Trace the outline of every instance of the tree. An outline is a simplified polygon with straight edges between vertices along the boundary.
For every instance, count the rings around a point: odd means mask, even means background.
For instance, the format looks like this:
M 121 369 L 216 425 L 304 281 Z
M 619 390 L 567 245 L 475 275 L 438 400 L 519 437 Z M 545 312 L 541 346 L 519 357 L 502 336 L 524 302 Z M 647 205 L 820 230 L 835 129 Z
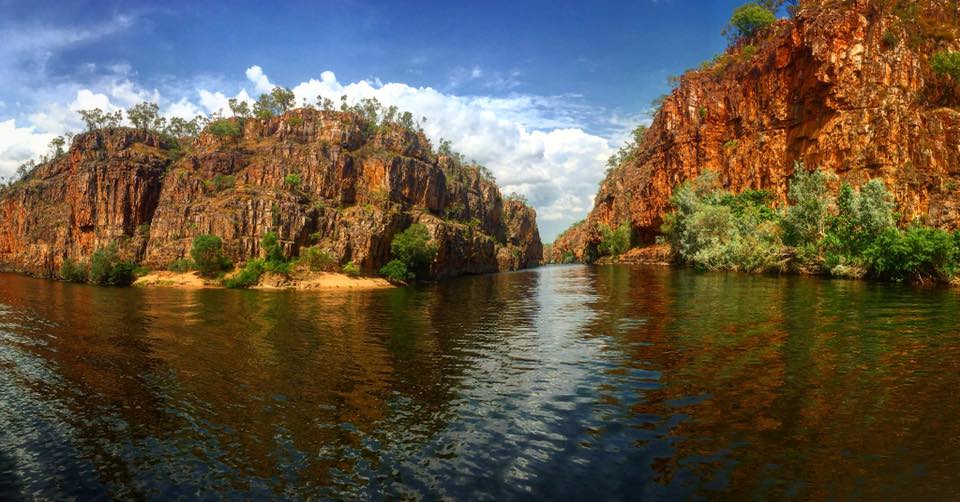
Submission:
M 321 96 L 323 95 L 317 95 L 317 107 L 324 111 L 332 111 L 334 108 L 334 103 L 331 99 Z
M 236 98 L 230 98 L 228 101 L 228 105 L 233 115 L 242 119 L 247 118 L 251 115 L 251 111 L 249 105 L 246 101 L 241 101 Z
M 92 254 L 90 262 L 89 281 L 94 284 L 102 286 L 125 286 L 129 285 L 133 282 L 135 265 L 132 262 L 120 260 L 119 256 L 117 244 L 114 242 L 104 248 L 99 248 Z
M 757 0 L 757 3 L 761 6 L 766 9 L 771 13 L 775 15 L 779 12 L 783 5 L 788 5 L 788 7 L 795 7 L 799 4 L 797 0 Z
M 283 250 L 279 242 L 278 235 L 274 232 L 268 232 L 261 238 L 261 246 L 265 259 L 268 264 L 277 264 L 285 262 L 286 260 Z
M 193 137 L 198 136 L 203 118 L 202 116 L 198 116 L 190 120 L 188 120 L 178 117 L 172 117 L 169 122 L 164 132 L 167 134 L 176 138 Z
M 281 114 L 294 108 L 295 104 L 295 95 L 289 88 L 277 86 L 271 91 L 271 98 L 274 114 Z
M 946 76 L 951 78 L 960 84 L 960 52 L 941 51 L 934 54 L 931 58 L 931 65 L 935 73 L 939 76 Z
M 159 107 L 156 103 L 148 102 L 141 102 L 127 110 L 127 115 L 128 119 L 135 128 L 143 130 L 163 131 L 165 127 L 166 119 L 159 115 Z
M 225 138 L 232 137 L 237 141 L 243 132 L 239 125 L 235 120 L 225 119 L 220 119 L 212 122 L 207 126 L 207 131 L 217 137 L 223 142 Z
M 402 127 L 409 130 L 413 130 L 415 125 L 414 121 L 413 116 L 410 112 L 404 111 L 400 116 L 399 122 Z
M 632 228 L 628 222 L 625 222 L 614 229 L 605 224 L 600 224 L 599 228 L 602 238 L 599 248 L 601 255 L 618 256 L 628 251 L 631 245 L 632 237 Z
M 412 225 L 395 236 L 391 243 L 391 253 L 393 258 L 402 262 L 414 277 L 424 277 L 427 273 L 430 265 L 439 250 L 431 241 L 431 235 L 427 227 L 420 223 Z
M 222 241 L 219 237 L 212 235 L 198 235 L 193 239 L 191 251 L 191 257 L 201 275 L 211 275 L 222 270 L 229 268 L 231 262 L 223 255 Z
M 256 118 L 261 119 L 267 119 L 274 116 L 273 105 L 273 101 L 270 94 L 261 94 L 253 106 L 253 113 Z
M 751 2 L 738 7 L 734 12 L 727 26 L 723 31 L 723 34 L 729 37 L 734 41 L 752 37 L 776 21 L 776 17 L 766 8 L 756 3 Z
M 65 137 L 59 136 L 52 139 L 49 146 L 51 151 L 50 153 L 53 158 L 56 158 L 63 155 L 66 142 Z
M 26 179 L 37 167 L 36 163 L 32 160 L 28 160 L 28 161 L 21 164 L 17 167 L 16 172 L 17 178 L 20 180 Z
M 87 131 L 92 131 L 100 129 L 104 127 L 109 114 L 105 114 L 100 108 L 93 108 L 95 109 L 79 110 L 78 112 L 85 124 Z

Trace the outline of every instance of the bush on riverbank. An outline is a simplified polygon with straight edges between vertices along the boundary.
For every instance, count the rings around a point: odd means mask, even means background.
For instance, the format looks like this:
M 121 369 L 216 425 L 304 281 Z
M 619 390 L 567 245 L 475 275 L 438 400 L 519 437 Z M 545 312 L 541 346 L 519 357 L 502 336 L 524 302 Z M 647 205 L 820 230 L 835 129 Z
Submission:
M 438 249 L 436 245 L 432 243 L 432 237 L 427 226 L 417 222 L 395 236 L 391 243 L 391 255 L 393 259 L 379 271 L 381 275 L 395 281 L 404 281 L 424 277 L 428 274 L 430 265 L 436 256 Z
M 770 193 L 750 189 L 736 195 L 720 189 L 714 174 L 708 172 L 676 189 L 671 200 L 674 211 L 665 218 L 664 232 L 680 260 L 696 267 L 711 270 L 731 270 L 749 272 L 795 272 L 857 278 L 866 276 L 884 280 L 949 281 L 960 271 L 960 232 L 952 233 L 915 223 L 903 229 L 897 227 L 898 217 L 892 197 L 881 180 L 870 180 L 858 190 L 844 183 L 836 196 L 829 186 L 836 180 L 833 174 L 821 170 L 807 171 L 798 165 L 788 191 L 788 205 L 775 209 Z
M 230 269 L 232 265 L 229 259 L 223 254 L 222 245 L 222 241 L 219 237 L 212 235 L 198 235 L 193 239 L 191 251 L 191 256 L 195 265 L 200 274 L 206 276 L 211 276 L 221 271 Z
M 136 264 L 120 259 L 117 244 L 114 242 L 104 248 L 98 249 L 91 255 L 88 282 L 102 286 L 127 286 L 133 283 Z

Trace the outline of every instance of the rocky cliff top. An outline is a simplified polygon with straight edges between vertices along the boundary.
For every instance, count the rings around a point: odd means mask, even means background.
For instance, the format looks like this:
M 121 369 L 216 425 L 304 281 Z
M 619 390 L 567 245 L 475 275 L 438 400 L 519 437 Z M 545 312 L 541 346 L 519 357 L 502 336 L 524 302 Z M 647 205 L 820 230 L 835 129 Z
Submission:
M 601 186 L 587 220 L 558 237 L 551 249 L 554 262 L 569 254 L 584 262 L 595 259 L 599 224 L 614 226 L 629 221 L 637 244 L 652 242 L 659 232 L 674 187 L 708 169 L 718 173 L 721 184 L 732 190 L 767 189 L 782 201 L 796 163 L 835 171 L 841 180 L 857 186 L 871 178 L 882 178 L 896 199 L 905 221 L 919 219 L 929 224 L 951 229 L 960 227 L 960 97 L 955 82 L 932 71 L 930 59 L 937 51 L 960 51 L 960 4 L 952 0 L 905 2 L 807 0 L 792 20 L 781 20 L 757 36 L 734 44 L 726 53 L 683 75 L 662 105 L 633 155 L 611 170 Z

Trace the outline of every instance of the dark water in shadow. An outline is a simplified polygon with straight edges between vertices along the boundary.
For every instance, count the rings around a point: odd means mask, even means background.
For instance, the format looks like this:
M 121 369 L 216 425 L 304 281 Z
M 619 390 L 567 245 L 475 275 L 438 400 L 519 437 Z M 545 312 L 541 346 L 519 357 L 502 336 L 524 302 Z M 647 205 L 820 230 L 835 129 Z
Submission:
M 0 274 L 0 498 L 337 498 L 582 499 L 769 498 L 960 498 L 960 292 L 802 278 L 771 278 L 687 272 L 660 268 L 571 266 L 455 280 L 423 288 L 341 293 L 101 289 Z

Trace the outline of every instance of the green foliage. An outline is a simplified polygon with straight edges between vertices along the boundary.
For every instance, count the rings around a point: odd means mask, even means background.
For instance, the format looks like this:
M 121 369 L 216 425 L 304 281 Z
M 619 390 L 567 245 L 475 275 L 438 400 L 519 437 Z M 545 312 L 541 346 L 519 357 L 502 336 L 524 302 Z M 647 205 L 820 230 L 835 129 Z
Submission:
M 275 265 L 286 262 L 286 259 L 282 247 L 279 242 L 278 235 L 274 232 L 268 232 L 263 235 L 260 242 L 262 251 L 267 264 Z
M 602 239 L 599 245 L 599 251 L 602 256 L 617 256 L 624 253 L 629 250 L 632 242 L 632 228 L 629 222 L 624 222 L 615 229 L 605 224 L 600 224 L 599 229 Z
M 622 146 L 607 160 L 608 172 L 625 163 L 635 161 L 640 152 L 640 148 L 648 128 L 644 125 L 639 125 L 632 131 L 631 138 Z
M 348 261 L 342 268 L 342 272 L 350 276 L 358 276 L 360 273 L 359 267 L 352 261 Z
M 301 261 L 307 264 L 311 271 L 319 272 L 320 271 L 335 271 L 338 265 L 336 258 L 333 254 L 326 250 L 318 247 L 311 247 L 305 249 L 301 257 Z
M 749 272 L 763 272 L 783 269 L 785 262 L 783 245 L 781 241 L 777 215 L 768 204 L 772 197 L 764 191 L 749 190 L 739 194 L 732 194 L 718 189 L 715 174 L 707 172 L 691 182 L 685 183 L 674 192 L 671 201 L 676 210 L 665 218 L 664 232 L 682 260 L 701 268 L 712 270 L 737 270 Z
M 181 258 L 173 261 L 167 265 L 167 270 L 177 273 L 185 273 L 195 268 L 195 265 L 189 260 Z
M 409 271 L 405 263 L 398 259 L 393 259 L 385 265 L 379 271 L 380 275 L 392 282 L 404 282 L 415 278 L 415 275 Z
M 224 285 L 229 288 L 236 289 L 243 289 L 256 285 L 262 275 L 266 269 L 264 260 L 260 259 L 252 259 L 247 262 L 244 268 L 232 276 L 224 280 Z
M 391 253 L 393 258 L 402 262 L 414 277 L 424 278 L 429 270 L 430 265 L 438 251 L 436 245 L 432 244 L 430 232 L 425 225 L 419 223 L 412 225 L 395 236 L 391 243 Z
M 164 131 L 167 120 L 159 114 L 159 107 L 156 103 L 146 102 L 141 102 L 127 110 L 127 117 L 134 127 L 138 129 L 156 131 Z
M 728 36 L 731 40 L 735 41 L 740 39 L 752 37 L 776 21 L 775 15 L 769 10 L 756 3 L 751 2 L 743 5 L 734 10 L 734 12 L 727 26 L 723 31 L 724 35 Z
M 506 198 L 507 201 L 513 201 L 518 202 L 524 205 L 529 205 L 527 197 L 523 194 L 516 192 L 511 192 Z
M 221 142 L 228 138 L 232 138 L 238 140 L 242 133 L 242 128 L 237 120 L 225 119 L 219 119 L 213 121 L 207 126 L 206 131 L 211 134 L 217 137 Z
M 193 239 L 191 251 L 191 256 L 196 267 L 201 275 L 211 276 L 223 270 L 230 268 L 231 264 L 229 259 L 223 254 L 222 241 L 219 237 L 212 235 L 198 235 Z
M 960 84 L 960 52 L 941 51 L 934 54 L 931 58 L 931 65 L 936 75 L 949 77 Z
M 260 95 L 254 104 L 252 111 L 254 116 L 261 119 L 271 118 L 271 117 L 282 114 L 294 108 L 295 104 L 295 94 L 289 89 L 284 87 L 276 86 L 269 94 L 265 93 Z
M 134 281 L 133 272 L 136 266 L 133 262 L 119 260 L 118 247 L 115 242 L 104 248 L 97 249 L 91 256 L 88 279 L 90 283 L 102 286 L 128 286 Z
M 226 189 L 235 187 L 236 178 L 232 175 L 228 175 L 216 174 L 212 179 L 204 181 L 204 184 L 207 189 L 214 192 L 219 192 Z
M 93 131 L 108 128 L 115 128 L 119 126 L 123 118 L 122 112 L 119 110 L 113 113 L 105 112 L 99 108 L 85 110 L 78 111 L 86 127 L 87 131 Z
M 905 230 L 894 228 L 888 228 L 872 243 L 866 248 L 863 254 L 865 262 L 872 275 L 881 278 L 899 281 L 914 280 L 921 282 L 927 279 L 948 281 L 955 277 L 960 265 L 960 252 L 954 235 L 942 230 L 918 225 L 911 225 Z
M 753 271 L 780 270 L 790 269 L 808 273 L 828 273 L 835 277 L 858 278 L 866 275 L 884 280 L 949 281 L 960 271 L 960 231 L 953 234 L 934 228 L 914 224 L 903 231 L 896 227 L 897 215 L 892 197 L 881 180 L 871 180 L 856 189 L 844 183 L 835 197 L 829 188 L 833 175 L 820 170 L 806 171 L 799 165 L 787 191 L 790 205 L 780 212 L 771 208 L 772 198 L 767 192 L 749 190 L 735 196 L 718 189 L 714 177 L 708 174 L 680 186 L 671 199 L 675 211 L 668 215 L 663 229 L 682 261 L 707 269 Z
M 284 179 L 284 183 L 292 188 L 296 189 L 301 185 L 302 181 L 300 175 L 297 173 L 293 173 L 286 175 Z
M 789 245 L 795 246 L 805 243 L 813 243 L 818 242 L 824 237 L 828 223 L 828 219 L 835 206 L 835 201 L 828 184 L 836 177 L 831 173 L 821 170 L 806 171 L 801 163 L 794 166 L 795 173 L 790 183 L 788 191 L 788 197 L 790 204 L 783 218 L 784 240 Z
M 78 262 L 68 258 L 64 260 L 60 268 L 59 274 L 62 279 L 70 282 L 83 283 L 87 281 L 88 275 L 88 268 L 86 264 L 81 262 Z
M 739 144 L 738 140 L 734 139 L 732 139 L 727 141 L 723 144 L 723 148 L 726 149 L 735 149 Z

